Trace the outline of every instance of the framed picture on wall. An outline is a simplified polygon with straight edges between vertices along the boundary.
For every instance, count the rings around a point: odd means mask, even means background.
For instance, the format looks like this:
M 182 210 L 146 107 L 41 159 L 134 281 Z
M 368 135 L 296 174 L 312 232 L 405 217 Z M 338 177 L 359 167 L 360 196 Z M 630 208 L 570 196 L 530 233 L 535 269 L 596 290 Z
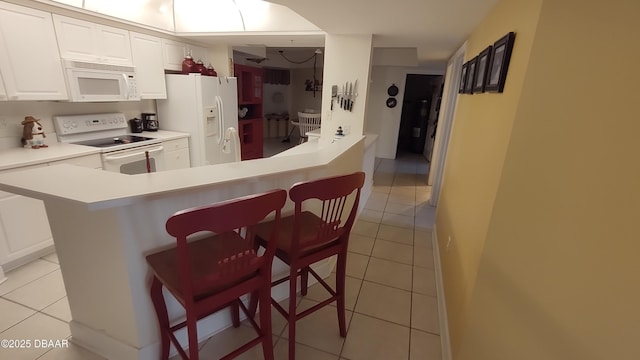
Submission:
M 487 74 L 489 68 L 489 64 L 493 47 L 489 46 L 478 55 L 475 77 L 473 81 L 473 93 L 481 93 L 485 91 L 485 87 Z
M 515 38 L 515 32 L 511 32 L 506 35 L 494 43 L 489 68 L 489 72 L 485 87 L 485 90 L 491 92 L 503 92 L 510 60 Z
M 473 90 L 474 80 L 476 72 L 477 64 L 478 57 L 476 56 L 468 62 L 467 79 L 466 84 L 465 82 L 464 92 L 468 94 L 473 94 Z
M 466 83 L 467 79 L 468 67 L 468 63 L 464 63 L 462 67 L 458 93 L 464 93 Z

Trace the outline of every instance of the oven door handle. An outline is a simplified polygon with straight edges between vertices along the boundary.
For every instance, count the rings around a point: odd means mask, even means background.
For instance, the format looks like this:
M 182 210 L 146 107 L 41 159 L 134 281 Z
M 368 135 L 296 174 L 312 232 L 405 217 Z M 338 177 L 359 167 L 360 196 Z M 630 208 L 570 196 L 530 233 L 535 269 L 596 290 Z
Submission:
M 124 151 L 126 152 L 120 155 L 105 154 L 105 159 L 110 160 L 116 160 L 120 159 L 139 155 L 143 155 L 148 151 L 150 155 L 157 153 L 159 153 L 163 151 L 163 147 L 164 146 L 160 145 L 152 148 L 147 148 L 137 149 L 129 151 Z

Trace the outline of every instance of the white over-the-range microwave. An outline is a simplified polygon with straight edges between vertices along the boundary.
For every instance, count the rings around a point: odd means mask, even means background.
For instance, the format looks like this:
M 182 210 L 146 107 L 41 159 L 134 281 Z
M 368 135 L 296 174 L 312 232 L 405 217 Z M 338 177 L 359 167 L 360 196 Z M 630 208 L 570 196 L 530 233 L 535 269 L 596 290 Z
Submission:
M 140 101 L 140 96 L 137 87 L 134 67 L 83 62 L 68 60 L 63 60 L 63 64 L 69 91 L 69 101 L 76 102 L 105 102 L 128 101 Z

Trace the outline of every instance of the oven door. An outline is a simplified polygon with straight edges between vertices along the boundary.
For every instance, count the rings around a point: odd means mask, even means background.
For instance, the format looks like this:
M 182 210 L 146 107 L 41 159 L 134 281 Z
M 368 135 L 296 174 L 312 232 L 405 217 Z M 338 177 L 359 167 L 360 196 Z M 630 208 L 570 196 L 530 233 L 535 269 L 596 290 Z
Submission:
M 163 145 L 155 145 L 143 146 L 127 149 L 110 152 L 106 152 L 102 154 L 102 158 L 103 170 L 128 174 L 140 174 L 148 172 L 152 172 L 163 171 L 165 167 L 163 152 Z

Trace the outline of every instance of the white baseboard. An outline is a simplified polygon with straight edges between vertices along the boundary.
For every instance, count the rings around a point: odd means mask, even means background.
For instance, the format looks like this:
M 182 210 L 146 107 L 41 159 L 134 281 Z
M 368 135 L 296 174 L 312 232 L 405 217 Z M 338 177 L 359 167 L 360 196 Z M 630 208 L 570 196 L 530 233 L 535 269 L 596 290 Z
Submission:
M 432 236 L 434 255 L 434 260 L 436 281 L 436 285 L 438 306 L 440 331 L 442 356 L 442 360 L 452 360 L 451 346 L 448 325 L 447 313 L 444 288 L 442 276 L 441 260 L 440 258 L 439 243 L 437 237 L 436 225 L 432 231 Z

